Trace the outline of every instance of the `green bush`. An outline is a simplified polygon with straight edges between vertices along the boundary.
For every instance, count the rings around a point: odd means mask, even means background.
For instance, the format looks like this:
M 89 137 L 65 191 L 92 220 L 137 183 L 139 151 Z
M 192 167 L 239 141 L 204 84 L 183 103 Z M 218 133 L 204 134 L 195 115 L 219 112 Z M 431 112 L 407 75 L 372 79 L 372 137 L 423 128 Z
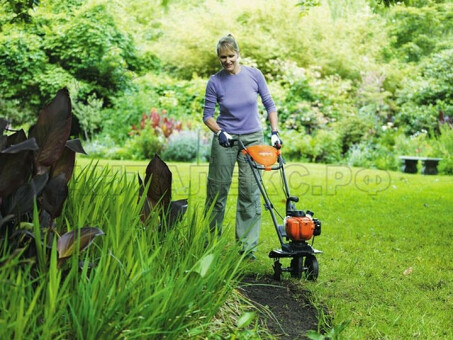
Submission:
M 371 143 L 363 142 L 364 143 L 355 144 L 350 147 L 345 157 L 348 165 L 358 167 L 363 167 L 368 168 L 372 167 L 373 163 L 374 153 L 373 145 Z
M 343 119 L 333 124 L 334 127 L 339 136 L 338 137 L 342 153 L 346 154 L 351 147 L 355 144 L 360 144 L 362 140 L 367 140 L 374 134 L 375 122 L 371 120 L 371 116 L 365 116 L 356 114 L 343 117 Z
M 420 6 L 420 8 L 409 6 L 394 6 L 390 12 L 388 17 L 389 23 L 389 33 L 391 37 L 391 43 L 398 56 L 405 61 L 417 61 L 435 51 L 437 48 L 442 47 L 443 42 L 444 33 L 452 30 L 453 26 L 451 18 L 453 14 L 453 7 L 447 2 L 443 4 L 439 3 L 428 6 Z
M 443 159 L 439 164 L 439 172 L 446 174 L 453 175 L 453 126 L 449 126 L 448 124 L 444 124 L 444 125 L 440 127 L 440 135 L 438 138 L 438 144 L 440 155 Z
M 449 175 L 453 175 L 453 158 L 451 155 L 447 155 L 439 162 L 438 171 L 443 174 Z
M 0 13 L 1 36 L 0 41 L 0 77 L 2 81 L 0 85 L 0 99 L 7 102 L 8 117 L 14 125 L 19 125 L 32 121 L 42 104 L 49 101 L 59 88 L 66 87 L 71 83 L 76 82 L 80 88 L 79 98 L 72 97 L 86 103 L 89 95 L 96 93 L 97 97 L 104 100 L 104 105 L 109 106 L 113 97 L 117 96 L 130 87 L 132 77 L 145 61 L 141 61 L 132 37 L 117 25 L 113 9 L 116 5 L 108 1 L 74 1 L 28 1 L 28 6 L 22 1 L 14 1 L 14 9 L 22 8 L 19 14 L 26 17 L 14 16 L 6 9 Z M 33 11 L 27 8 L 33 4 Z
M 427 132 L 420 132 L 408 137 L 402 134 L 396 137 L 395 141 L 395 145 L 394 150 L 400 155 L 418 156 L 431 157 L 436 157 L 440 156 L 439 148 L 436 139 L 431 138 Z
M 385 170 L 391 170 L 395 171 L 399 169 L 401 164 L 399 159 L 397 155 L 392 152 L 389 152 L 387 149 L 383 148 L 378 148 L 374 161 L 374 167 L 378 169 Z
M 65 21 L 60 21 L 58 30 L 50 31 L 43 45 L 45 50 L 53 61 L 61 66 L 77 78 L 92 84 L 94 90 L 107 102 L 118 92 L 128 88 L 131 80 L 131 71 L 136 58 L 136 52 L 132 38 L 118 27 L 114 17 L 106 3 L 90 3 L 82 6 L 73 13 L 69 13 Z
M 118 143 L 122 143 L 126 140 L 132 124 L 136 124 L 141 118 L 144 112 L 149 112 L 150 108 L 157 107 L 161 108 L 166 111 L 168 115 L 176 119 L 186 121 L 191 120 L 191 128 L 194 129 L 201 124 L 202 111 L 206 81 L 207 80 L 198 78 L 191 81 L 177 79 L 166 75 L 157 75 L 151 73 L 134 80 L 134 88 L 129 89 L 125 94 L 114 99 L 113 104 L 113 108 L 102 111 L 103 121 L 102 133 L 108 135 Z
M 284 129 L 278 133 L 282 136 L 281 137 L 283 142 L 282 150 L 282 154 L 286 160 L 287 159 L 297 161 L 305 160 L 306 161 L 311 160 L 312 151 L 311 140 L 311 136 L 299 131 L 290 129 Z
M 403 127 L 407 135 L 411 135 L 419 133 L 433 132 L 434 127 L 437 125 L 438 117 L 438 111 L 435 106 L 431 105 L 420 106 L 413 102 L 407 102 L 401 106 L 401 109 L 397 116 L 395 120 L 395 124 L 400 127 Z
M 278 108 L 279 115 L 279 119 L 283 122 L 286 129 L 294 129 L 299 131 L 303 130 L 307 133 L 311 134 L 316 130 L 325 128 L 330 124 L 342 118 L 345 114 L 356 111 L 353 100 L 354 88 L 351 81 L 341 79 L 338 75 L 323 77 L 321 71 L 320 67 L 311 67 L 306 69 L 297 66 L 297 64 L 286 61 L 276 61 L 272 63 L 278 75 L 272 78 L 270 85 L 274 100 Z
M 82 101 L 75 99 L 73 102 L 73 110 L 75 115 L 78 119 L 79 123 L 84 135 L 85 139 L 88 140 L 92 139 L 94 137 L 95 133 L 100 132 L 102 123 L 102 115 L 103 99 L 98 99 L 95 93 L 93 94 L 88 96 L 86 103 Z M 73 97 L 77 98 L 77 94 Z
M 124 149 L 120 147 L 116 144 L 114 140 L 107 136 L 99 136 L 95 139 L 84 142 L 84 148 L 89 158 L 94 158 L 117 159 L 127 159 L 127 154 Z
M 397 92 L 397 101 L 401 106 L 401 110 L 395 117 L 395 124 L 405 128 L 406 134 L 413 134 L 422 131 L 435 132 L 437 128 L 439 116 L 441 112 L 445 115 L 453 115 L 453 100 L 450 95 L 453 91 L 453 78 L 450 73 L 453 67 L 453 49 L 449 49 L 433 55 L 422 63 L 419 71 L 412 77 L 407 79 L 404 88 Z
M 162 153 L 162 159 L 169 161 L 178 161 L 187 162 L 196 160 L 198 154 L 201 159 L 206 159 L 207 148 L 205 144 L 204 146 L 200 137 L 196 132 L 188 131 L 175 134 L 169 137 L 168 143 L 165 147 Z
M 36 112 L 40 109 L 43 102 L 47 102 L 52 97 L 43 98 L 38 90 L 39 88 L 38 75 L 44 73 L 45 69 L 45 64 L 49 61 L 46 55 L 42 48 L 42 38 L 38 36 L 30 34 L 26 34 L 21 26 L 4 26 L 1 31 L 0 38 L 0 77 L 2 80 L 0 83 L 0 98 L 5 101 L 11 101 L 8 105 L 10 108 L 8 118 L 12 124 L 17 125 L 34 121 Z M 13 110 L 14 104 L 17 104 L 16 110 Z
M 118 144 L 122 144 L 128 139 L 128 135 L 131 129 L 131 125 L 137 123 L 141 118 L 144 112 L 148 112 L 150 107 L 156 107 L 155 103 L 158 102 L 157 96 L 153 95 L 153 92 L 140 91 L 139 89 L 130 89 L 124 96 L 120 96 L 114 99 L 112 108 L 105 109 L 101 112 L 102 118 L 102 135 L 108 136 Z
M 323 163 L 338 163 L 341 159 L 341 148 L 340 135 L 336 131 L 332 130 L 322 129 L 324 130 L 318 130 L 312 139 L 310 144 L 312 145 L 311 156 L 313 161 Z
M 137 160 L 148 160 L 152 159 L 155 154 L 160 154 L 163 148 L 165 141 L 164 137 L 156 134 L 155 130 L 151 127 L 147 126 L 136 135 L 129 139 L 125 144 L 123 150 L 120 151 L 121 158 L 125 157 L 126 158 Z
M 311 135 L 294 130 L 283 130 L 281 133 L 283 144 L 282 152 L 285 158 L 297 161 L 308 161 L 324 163 L 338 163 L 341 159 L 341 146 L 338 133 L 333 130 L 324 129 L 320 129 Z
M 361 143 L 352 145 L 345 156 L 346 161 L 348 165 L 357 167 L 370 168 L 384 169 L 393 170 L 397 170 L 399 166 L 399 160 L 397 156 L 393 152 L 393 151 L 379 144 L 374 143 L 369 141 L 362 141 Z

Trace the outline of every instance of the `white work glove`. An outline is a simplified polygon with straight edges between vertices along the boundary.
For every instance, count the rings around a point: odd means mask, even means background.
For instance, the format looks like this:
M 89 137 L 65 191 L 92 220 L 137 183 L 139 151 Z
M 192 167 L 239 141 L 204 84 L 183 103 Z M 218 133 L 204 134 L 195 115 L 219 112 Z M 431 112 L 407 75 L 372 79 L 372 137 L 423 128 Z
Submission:
M 222 130 L 220 130 L 217 134 L 219 140 L 219 144 L 224 147 L 231 147 L 231 140 L 233 139 L 231 135 L 230 135 L 226 132 Z
M 272 131 L 271 140 L 271 145 L 279 149 L 283 143 L 278 133 L 278 131 Z

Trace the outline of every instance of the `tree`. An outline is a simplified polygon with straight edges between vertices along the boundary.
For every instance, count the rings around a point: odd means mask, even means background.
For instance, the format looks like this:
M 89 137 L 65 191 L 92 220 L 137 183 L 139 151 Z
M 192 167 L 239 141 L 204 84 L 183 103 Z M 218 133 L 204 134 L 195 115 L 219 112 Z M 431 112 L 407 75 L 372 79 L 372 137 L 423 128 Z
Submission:
M 13 21 L 23 21 L 27 22 L 31 21 L 31 15 L 29 14 L 29 10 L 34 8 L 34 7 L 39 5 L 39 0 L 2 0 L 1 3 L 3 5 L 13 13 L 14 13 Z
M 405 127 L 407 133 L 413 134 L 424 130 L 430 132 L 438 132 L 438 126 L 439 118 L 447 117 L 453 117 L 453 99 L 451 95 L 453 92 L 453 78 L 452 74 L 453 64 L 453 49 L 449 49 L 433 55 L 422 64 L 420 72 L 414 79 L 408 80 L 405 88 L 398 93 L 398 101 L 401 105 L 401 110 L 396 117 L 396 122 L 400 125 Z
M 132 75 L 142 66 L 132 37 L 117 25 L 112 9 L 115 4 L 110 5 L 109 1 L 98 1 L 74 0 L 68 1 L 56 0 L 43 3 L 39 6 L 37 1 L 1 1 L 6 4 L 4 12 L 0 12 L 1 33 L 0 38 L 0 93 L 1 115 L 6 115 L 13 124 L 32 122 L 42 102 L 47 102 L 59 88 L 76 83 L 79 90 L 79 96 L 72 99 L 87 104 L 88 98 L 94 94 L 108 106 L 113 98 L 130 87 Z M 17 20 L 21 15 L 24 19 L 26 13 L 27 19 Z

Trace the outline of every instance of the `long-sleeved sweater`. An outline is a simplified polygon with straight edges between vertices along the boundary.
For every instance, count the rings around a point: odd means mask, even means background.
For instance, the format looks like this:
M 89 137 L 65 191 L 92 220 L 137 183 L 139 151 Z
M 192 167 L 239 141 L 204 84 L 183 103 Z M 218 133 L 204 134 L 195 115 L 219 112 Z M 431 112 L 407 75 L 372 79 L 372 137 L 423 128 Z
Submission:
M 268 114 L 276 110 L 274 102 L 269 91 L 264 77 L 261 71 L 255 68 L 241 65 L 241 70 L 238 74 L 232 75 L 224 70 L 222 70 L 210 77 L 206 89 L 203 116 L 203 121 L 205 121 L 210 117 L 214 117 L 215 109 L 217 102 L 219 105 L 219 114 L 217 118 L 217 123 L 221 129 L 229 133 L 238 134 L 246 134 L 256 132 L 262 129 L 258 113 L 258 105 L 257 98 L 259 94 L 263 104 Z

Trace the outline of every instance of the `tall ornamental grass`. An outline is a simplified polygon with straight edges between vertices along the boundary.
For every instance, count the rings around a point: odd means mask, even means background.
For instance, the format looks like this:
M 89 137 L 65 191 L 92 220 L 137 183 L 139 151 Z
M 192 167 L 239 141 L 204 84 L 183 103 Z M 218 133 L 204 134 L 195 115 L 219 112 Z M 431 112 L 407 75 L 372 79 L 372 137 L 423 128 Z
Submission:
M 172 230 L 158 231 L 159 224 L 157 216 L 144 224 L 140 220 L 142 201 L 138 201 L 138 184 L 136 180 L 106 168 L 102 170 L 92 165 L 84 168 L 70 183 L 70 195 L 58 224 L 71 230 L 85 226 L 96 226 L 106 233 L 82 254 L 77 254 L 60 267 L 57 263 L 56 244 L 52 246 L 50 260 L 44 269 L 38 271 L 34 260 L 18 257 L 11 258 L 7 252 L 7 243 L 3 244 L 0 253 L 1 269 L 0 338 L 5 339 L 39 338 L 56 339 L 127 339 L 139 338 L 154 339 L 202 336 L 206 332 L 216 332 L 209 323 L 230 294 L 240 274 L 237 248 L 227 243 L 227 238 L 211 239 L 206 220 L 192 206 L 181 221 Z

